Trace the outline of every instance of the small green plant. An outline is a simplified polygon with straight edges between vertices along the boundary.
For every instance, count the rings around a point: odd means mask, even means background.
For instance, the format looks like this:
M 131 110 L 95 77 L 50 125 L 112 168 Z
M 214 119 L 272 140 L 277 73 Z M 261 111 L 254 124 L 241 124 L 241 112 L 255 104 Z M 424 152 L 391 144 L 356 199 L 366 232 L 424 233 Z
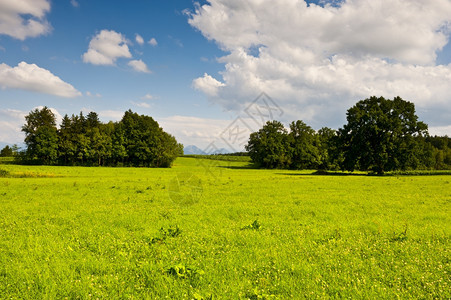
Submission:
M 188 267 L 183 264 L 180 263 L 175 265 L 168 268 L 167 267 L 166 273 L 175 277 L 179 279 L 188 279 L 200 276 L 204 274 L 204 272 L 195 268 Z
M 390 240 L 394 242 L 402 242 L 406 240 L 407 240 L 408 236 L 407 238 L 408 225 L 406 223 L 403 231 L 398 233 L 394 232 L 392 238 Z
M 0 169 L 0 177 L 8 177 L 10 174 L 10 172 L 6 170 Z
M 255 287 L 254 289 L 246 294 L 246 298 L 249 299 L 253 300 L 266 299 L 276 299 L 276 296 L 272 294 L 269 294 Z
M 253 230 L 257 230 L 261 229 L 261 224 L 257 221 L 259 220 L 254 220 L 252 224 L 247 225 L 240 229 L 244 230 L 248 229 Z
M 169 227 L 168 229 L 164 229 L 163 227 L 160 228 L 159 233 L 160 233 L 159 236 L 152 238 L 151 242 L 152 244 L 161 242 L 165 241 L 168 237 L 170 237 L 174 238 L 178 236 L 182 233 L 181 229 L 180 229 L 177 224 L 175 227 Z

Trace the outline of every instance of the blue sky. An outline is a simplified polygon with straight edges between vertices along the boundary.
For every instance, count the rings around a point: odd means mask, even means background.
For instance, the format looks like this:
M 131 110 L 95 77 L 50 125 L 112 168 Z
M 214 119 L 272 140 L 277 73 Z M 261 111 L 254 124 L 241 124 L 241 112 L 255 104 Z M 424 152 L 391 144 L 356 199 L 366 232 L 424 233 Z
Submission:
M 54 107 L 62 114 L 78 113 L 81 109 L 86 108 L 96 111 L 107 110 L 124 110 L 131 108 L 140 112 L 161 116 L 185 113 L 196 115 L 197 111 L 196 106 L 205 104 L 205 98 L 191 89 L 191 81 L 205 72 L 217 72 L 221 66 L 214 61 L 215 57 L 223 55 L 213 43 L 208 41 L 187 23 L 187 17 L 182 10 L 193 7 L 192 1 L 134 1 L 133 6 L 127 1 L 88 1 L 78 0 L 78 7 L 74 7 L 70 1 L 51 1 L 51 10 L 46 17 L 52 28 L 50 33 L 23 41 L 3 35 L 0 40 L 0 44 L 4 49 L 1 54 L 1 62 L 15 67 L 21 60 L 48 70 L 76 88 L 84 96 L 73 99 L 63 99 L 45 94 L 25 93 L 15 90 L 3 90 L 1 95 L 2 103 L 7 99 L 10 108 L 25 110 L 42 105 Z M 121 34 L 130 41 L 128 47 L 133 58 L 144 61 L 152 73 L 148 74 L 134 71 L 127 64 L 131 59 L 118 58 L 114 66 L 100 66 L 84 63 L 82 57 L 87 50 L 91 38 L 102 30 L 111 30 Z M 155 108 L 146 110 L 134 107 L 132 102 L 139 103 L 145 102 L 141 98 L 148 94 L 154 96 L 156 101 L 147 101 Z M 135 39 L 138 33 L 144 40 L 144 45 L 138 44 Z M 147 42 L 154 37 L 158 44 L 154 47 Z M 101 97 L 88 97 L 87 92 L 101 95 Z M 10 102 L 18 103 L 11 108 Z
M 370 1 L 314 1 L 290 0 L 268 1 L 217 0 L 195 2 L 188 0 L 168 1 L 158 0 L 116 1 L 60 0 L 0 0 L 0 143 L 21 143 L 23 136 L 20 130 L 25 115 L 35 107 L 50 106 L 57 115 L 97 112 L 103 121 L 120 119 L 124 111 L 128 109 L 154 117 L 162 127 L 186 145 L 195 144 L 202 148 L 212 146 L 242 149 L 244 142 L 231 141 L 231 129 L 245 134 L 258 129 L 267 115 L 262 115 L 257 123 L 249 111 L 259 111 L 268 103 L 280 109 L 279 119 L 286 123 L 300 118 L 316 129 L 326 126 L 338 128 L 344 124 L 346 110 L 356 102 L 373 95 L 391 98 L 398 95 L 415 103 L 420 119 L 428 123 L 432 134 L 451 135 L 451 47 L 449 40 L 451 29 L 451 0 L 438 0 L 428 4 L 418 0 Z M 264 91 L 264 97 L 257 98 Z

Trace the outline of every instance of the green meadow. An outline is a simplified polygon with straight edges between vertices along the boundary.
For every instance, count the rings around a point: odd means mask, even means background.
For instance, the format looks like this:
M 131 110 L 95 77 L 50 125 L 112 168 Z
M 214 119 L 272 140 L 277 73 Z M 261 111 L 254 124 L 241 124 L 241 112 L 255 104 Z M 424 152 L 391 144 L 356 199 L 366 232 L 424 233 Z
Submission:
M 451 298 L 451 257 L 450 248 L 451 226 L 451 175 L 417 176 L 368 176 L 359 173 L 326 175 L 315 175 L 313 171 L 265 170 L 250 169 L 247 162 L 180 157 L 171 169 L 80 167 L 25 166 L 0 163 L 0 299 L 290 299 L 295 298 L 412 299 Z

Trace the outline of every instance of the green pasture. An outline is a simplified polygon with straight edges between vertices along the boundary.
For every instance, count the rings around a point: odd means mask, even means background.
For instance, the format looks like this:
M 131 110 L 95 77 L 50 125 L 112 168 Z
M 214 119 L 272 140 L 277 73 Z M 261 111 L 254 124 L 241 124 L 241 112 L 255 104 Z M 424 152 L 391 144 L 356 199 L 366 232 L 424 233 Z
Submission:
M 246 162 L 241 162 L 179 157 L 171 169 L 27 166 L 0 163 L 0 299 L 276 299 L 329 298 L 374 299 L 451 299 L 450 237 L 451 233 L 451 175 L 413 176 L 368 176 L 356 174 L 313 175 L 313 171 L 259 170 L 249 168 Z

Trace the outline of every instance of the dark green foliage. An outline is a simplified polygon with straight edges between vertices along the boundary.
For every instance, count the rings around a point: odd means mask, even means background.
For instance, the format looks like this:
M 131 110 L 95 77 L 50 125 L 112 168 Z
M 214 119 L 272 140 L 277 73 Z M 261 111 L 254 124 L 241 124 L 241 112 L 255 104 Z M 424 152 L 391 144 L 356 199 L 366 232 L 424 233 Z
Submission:
M 321 165 L 320 139 L 312 128 L 299 120 L 290 124 L 290 132 L 288 133 L 283 124 L 277 121 L 269 121 L 258 131 L 251 134 L 246 149 L 249 153 L 249 155 L 254 163 L 261 167 L 268 168 L 312 169 L 317 168 Z
M 139 115 L 130 110 L 125 113 L 121 122 L 123 125 L 123 137 L 128 160 L 131 165 L 138 166 L 169 167 L 175 158 L 183 154 L 183 149 L 182 145 L 177 143 L 176 139 L 171 135 L 163 131 L 155 120 L 149 116 Z
M 432 137 L 426 137 L 424 140 L 425 144 L 429 144 L 430 146 L 428 154 L 432 155 L 429 159 L 432 164 L 426 167 L 431 167 L 438 170 L 447 169 L 451 168 L 451 139 L 447 136 L 441 137 L 436 136 Z
M 156 167 L 170 167 L 175 158 L 183 154 L 182 145 L 178 143 L 174 137 L 164 131 L 151 117 L 137 114 L 130 110 L 125 113 L 123 118 L 120 122 L 103 124 L 99 119 L 97 113 L 91 112 L 85 117 L 81 111 L 79 115 L 64 116 L 59 130 L 57 130 L 54 114 L 45 106 L 43 109 L 32 111 L 26 118 L 27 122 L 22 129 L 26 135 L 25 141 L 28 147 L 25 159 L 45 164 L 78 165 L 105 165 L 111 166 L 118 165 Z
M 185 265 L 181 263 L 175 265 L 168 268 L 167 267 L 166 274 L 167 274 L 171 275 L 178 279 L 198 279 L 198 277 L 203 275 L 205 273 L 204 272 L 195 268 L 185 266 Z
M 163 227 L 160 228 L 158 236 L 152 238 L 150 242 L 152 244 L 164 242 L 167 238 L 174 238 L 179 236 L 182 232 L 180 228 L 176 225 L 175 227 L 169 227 L 168 229 L 164 229 Z
M 338 138 L 336 130 L 331 129 L 327 127 L 323 127 L 317 132 L 317 136 L 319 140 L 318 150 L 320 154 L 320 163 L 317 169 L 324 170 L 338 170 L 342 160 L 342 156 Z
M 22 127 L 22 131 L 26 134 L 25 141 L 27 146 L 26 157 L 30 160 L 37 160 L 45 164 L 50 164 L 54 163 L 58 155 L 58 137 L 56 125 L 56 118 L 49 108 L 45 107 L 40 110 L 36 109 L 25 117 L 27 123 Z
M 414 104 L 397 97 L 392 100 L 388 100 L 382 97 L 373 97 L 360 101 L 347 111 L 347 124 L 339 132 L 340 143 L 344 157 L 342 168 L 351 171 L 355 169 L 372 171 L 381 174 L 388 171 L 418 167 L 421 159 L 417 156 L 421 152 L 416 137 L 427 135 L 427 125 L 419 121 L 415 113 Z
M 13 156 L 14 152 L 13 154 L 13 149 L 7 145 L 0 151 L 0 157 L 9 157 Z
M 258 221 L 259 220 L 254 220 L 253 223 L 252 223 L 241 228 L 241 230 L 246 230 L 248 229 L 253 230 L 257 230 L 261 229 L 262 226 L 261 225 Z
M 290 168 L 295 169 L 316 169 L 321 163 L 321 154 L 318 147 L 320 143 L 319 139 L 315 132 L 311 127 L 307 125 L 302 121 L 299 120 L 290 124 L 290 132 L 288 136 L 290 145 L 291 153 L 291 161 Z
M 246 148 L 252 160 L 257 166 L 265 168 L 289 168 L 293 169 L 346 170 L 350 171 L 359 170 L 382 174 L 387 171 L 415 169 L 451 169 L 451 139 L 447 137 L 428 137 L 427 125 L 419 121 L 415 113 L 414 104 L 397 97 L 392 100 L 388 100 L 382 97 L 372 97 L 359 102 L 347 111 L 347 124 L 337 131 L 326 127 L 322 128 L 317 132 L 300 120 L 291 123 L 289 134 L 280 122 L 276 121 L 267 122 L 260 130 L 251 134 Z
M 275 121 L 268 121 L 260 130 L 251 134 L 246 148 L 252 160 L 258 165 L 265 168 L 288 168 L 291 164 L 291 157 L 288 134 L 282 123 Z

